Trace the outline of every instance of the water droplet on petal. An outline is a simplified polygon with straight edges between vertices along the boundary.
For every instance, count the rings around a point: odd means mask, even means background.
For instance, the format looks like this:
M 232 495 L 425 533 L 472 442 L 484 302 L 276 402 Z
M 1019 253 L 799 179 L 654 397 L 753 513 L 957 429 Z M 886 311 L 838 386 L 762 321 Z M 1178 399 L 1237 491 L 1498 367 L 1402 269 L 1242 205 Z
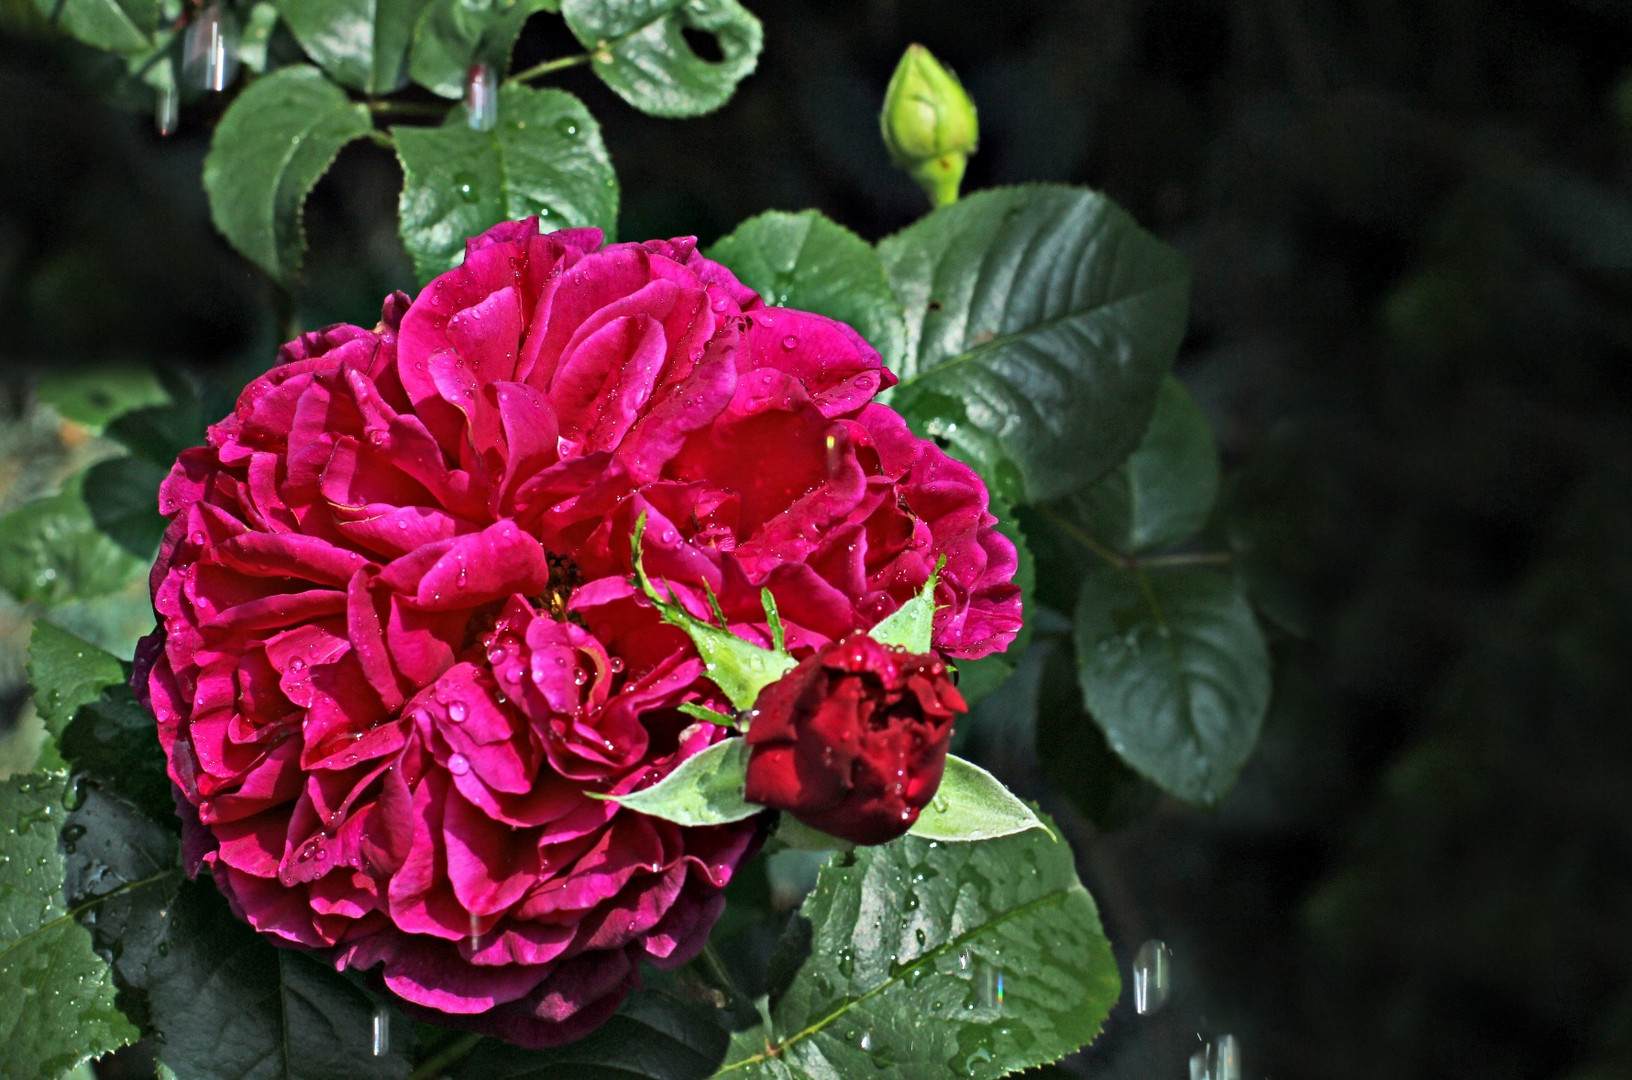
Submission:
M 494 646 L 488 650 L 487 655 L 488 662 L 492 665 L 496 665 L 503 662 L 508 654 L 504 648 L 498 646 Z
M 455 723 L 463 723 L 466 719 L 468 715 L 468 706 L 462 701 L 456 700 L 449 703 L 447 709 L 449 719 Z
M 783 349 L 787 351 L 791 351 L 797 348 L 799 344 L 799 339 L 794 335 L 789 334 L 783 338 L 781 344 Z
M 455 753 L 449 758 L 447 767 L 452 774 L 456 776 L 461 776 L 467 774 L 470 770 L 470 765 L 467 758 L 461 754 Z
M 625 663 L 620 657 L 613 657 L 609 659 L 609 668 L 612 673 L 620 673 L 624 671 L 625 667 Z

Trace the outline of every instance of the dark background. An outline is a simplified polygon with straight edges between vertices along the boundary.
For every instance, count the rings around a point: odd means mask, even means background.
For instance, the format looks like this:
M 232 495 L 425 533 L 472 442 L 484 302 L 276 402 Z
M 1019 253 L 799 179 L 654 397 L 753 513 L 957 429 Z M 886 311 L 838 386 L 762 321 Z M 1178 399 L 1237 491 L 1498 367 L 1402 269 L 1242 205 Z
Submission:
M 1120 1080 L 1182 1076 L 1199 1039 L 1235 1032 L 1251 1077 L 1593 1080 L 1632 1076 L 1632 166 L 1632 5 L 1622 0 L 922 0 L 749 0 L 766 25 L 762 64 L 720 113 L 684 123 L 640 117 L 578 69 L 561 78 L 599 117 L 624 189 L 623 237 L 696 233 L 709 240 L 761 209 L 816 207 L 873 240 L 922 213 L 922 196 L 888 162 L 876 132 L 876 106 L 901 48 L 919 40 L 956 68 L 980 106 L 983 140 L 966 188 L 1044 178 L 1101 187 L 1192 259 L 1195 300 L 1179 373 L 1209 411 L 1234 474 L 1228 504 L 1258 523 L 1255 561 L 1276 657 L 1276 697 L 1259 752 L 1235 792 L 1212 814 L 1160 800 L 1098 757 L 1059 657 L 1040 654 L 1047 783 L 1027 740 L 986 739 L 992 765 L 1067 820 L 1123 963 L 1145 937 L 1165 938 L 1176 953 L 1176 998 L 1158 1017 L 1136 1018 L 1124 999 L 1102 1040 L 1067 1069 Z M 0 53 L 0 353 L 7 376 L 101 359 L 253 370 L 268 363 L 281 323 L 373 322 L 383 294 L 414 283 L 394 231 L 398 172 L 388 152 L 365 144 L 347 149 L 308 207 L 309 271 L 287 300 L 212 234 L 198 177 L 218 102 L 190 102 L 179 135 L 159 139 L 142 105 L 110 107 L 104 70 L 76 50 L 12 35 Z M 539 18 L 521 43 L 518 64 L 577 51 L 556 20 Z M 1041 604 L 1068 609 L 1071 597 L 1049 595 L 1049 543 L 1041 536 Z M 14 426 L 29 402 L 25 381 L 10 379 L 4 407 Z

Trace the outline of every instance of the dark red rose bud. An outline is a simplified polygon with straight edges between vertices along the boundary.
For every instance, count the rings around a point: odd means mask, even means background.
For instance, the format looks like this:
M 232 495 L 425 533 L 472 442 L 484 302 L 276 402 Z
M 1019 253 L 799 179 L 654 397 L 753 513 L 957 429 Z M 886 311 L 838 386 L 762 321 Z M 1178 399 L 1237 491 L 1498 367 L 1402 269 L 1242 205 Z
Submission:
M 882 844 L 908 831 L 940 785 L 955 715 L 968 709 L 938 656 L 913 654 L 884 645 L 863 634 L 854 634 L 824 647 L 758 695 L 747 737 L 751 748 L 745 794 L 750 801 L 791 813 L 805 825 L 858 844 Z

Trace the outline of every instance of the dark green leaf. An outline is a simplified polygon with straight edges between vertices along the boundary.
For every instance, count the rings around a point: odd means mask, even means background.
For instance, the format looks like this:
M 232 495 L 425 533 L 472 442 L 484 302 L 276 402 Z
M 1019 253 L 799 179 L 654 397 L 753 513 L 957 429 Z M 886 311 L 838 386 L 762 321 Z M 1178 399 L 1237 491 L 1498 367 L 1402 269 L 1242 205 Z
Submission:
M 174 820 L 172 789 L 154 717 L 137 702 L 130 688 L 123 684 L 106 689 L 98 699 L 81 707 L 67 725 L 59 741 L 60 752 L 76 773 L 85 773 L 132 802 L 157 820 L 168 822 Z
M 64 818 L 65 778 L 34 775 L 0 781 L 0 1040 L 6 1077 L 53 1079 L 84 1061 L 135 1040 L 141 1034 L 114 1005 L 114 989 L 108 966 L 93 950 L 90 934 L 71 917 L 62 900 L 64 868 L 58 849 L 58 829 Z
M 766 807 L 748 802 L 743 797 L 749 748 L 743 738 L 730 738 L 717 743 L 690 758 L 652 787 L 614 798 L 620 805 L 651 816 L 689 826 L 713 825 L 743 820 L 763 812 Z
M 132 804 L 91 783 L 80 783 L 81 805 L 68 815 L 62 835 L 65 864 L 64 893 L 101 954 L 110 957 L 122 992 L 117 1004 L 139 1025 L 147 1022 L 145 971 L 163 935 L 166 910 L 183 880 L 173 819 L 160 825 Z
M 143 458 L 127 456 L 100 462 L 87 471 L 84 482 L 84 497 L 96 527 L 126 552 L 144 562 L 152 562 L 168 523 L 158 512 L 157 491 L 168 473 L 166 468 Z
M 286 67 L 253 82 L 230 106 L 215 131 L 203 173 L 215 226 L 244 254 L 280 282 L 288 282 L 298 269 L 305 249 L 301 218 L 306 197 L 345 145 L 368 134 L 372 127 L 368 106 L 352 102 L 314 67 Z
M 1205 415 L 1178 380 L 1170 376 L 1162 383 L 1149 429 L 1128 459 L 1072 501 L 1090 533 L 1119 552 L 1130 554 L 1169 546 L 1190 538 L 1205 525 L 1218 492 L 1220 475 L 1219 454 Z
M 675 117 L 700 115 L 718 108 L 729 99 L 738 83 L 755 69 L 763 38 L 759 21 L 734 0 L 562 0 L 561 12 L 578 40 L 593 53 L 595 72 L 611 89 L 637 109 L 653 115 Z M 683 34 L 688 30 L 714 36 L 722 59 L 714 63 L 698 56 Z
M 143 565 L 98 530 L 80 490 L 84 477 L 76 477 L 63 492 L 24 505 L 0 517 L 0 587 L 22 602 L 54 606 L 75 600 L 105 595 L 119 590 L 143 570 Z
M 559 0 L 430 0 L 416 24 L 409 70 L 414 81 L 441 96 L 454 99 L 462 98 L 468 68 L 476 61 L 488 63 L 500 76 L 509 69 L 512 49 L 528 18 L 538 12 L 559 10 Z
M 454 1080 L 701 1080 L 711 1074 L 724 1055 L 728 1037 L 705 1010 L 649 990 L 632 994 L 617 1014 L 588 1037 L 565 1046 L 546 1050 L 523 1050 L 488 1039 L 452 1073 Z
M 337 81 L 349 87 L 372 94 L 388 94 L 400 88 L 407 82 L 407 51 L 415 24 L 427 0 L 276 0 L 285 24 L 312 59 Z
M 722 1077 L 866 1078 L 884 1070 L 900 1080 L 941 1080 L 948 1075 L 993 1078 L 1059 1058 L 1094 1038 L 1120 991 L 1118 971 L 1092 899 L 1077 880 L 1070 848 L 1042 829 L 977 843 L 938 843 L 909 836 L 880 847 L 859 848 L 825 868 L 799 913 L 810 936 L 809 957 L 772 1006 L 773 1033 L 760 1027 L 736 1036 Z
M 1182 338 L 1188 298 L 1188 274 L 1181 256 L 1137 226 L 1130 216 L 1101 194 L 1081 189 L 1032 185 L 980 192 L 934 212 L 879 245 L 881 259 L 906 313 L 906 349 L 891 402 L 920 431 L 946 439 L 1012 501 L 1042 501 L 1062 495 L 1104 474 L 1132 450 L 1148 423 L 1155 395 Z
M 146 983 L 154 1023 L 161 1034 L 159 1059 L 180 1077 L 201 1080 L 387 1080 L 407 1076 L 408 1062 L 398 1047 L 376 1057 L 371 1051 L 375 999 L 315 957 L 299 950 L 278 948 L 236 918 L 212 885 L 202 881 L 184 885 L 170 911 L 165 937 L 147 966 Z M 398 1016 L 393 1026 L 404 1032 L 407 1026 Z
M 1034 812 L 986 770 L 954 756 L 948 756 L 944 775 L 935 795 L 909 831 L 911 835 L 927 840 L 962 842 L 987 840 L 1043 827 Z
M 595 225 L 610 231 L 616 220 L 618 193 L 616 179 L 596 122 L 578 99 L 565 91 L 510 85 L 500 89 L 497 124 L 491 132 L 470 129 L 463 106 L 455 108 L 441 128 L 393 128 L 405 179 L 399 206 L 402 236 L 422 281 L 445 271 L 462 260 L 465 240 L 502 221 L 540 215 L 542 229 Z
M 1075 635 L 1081 687 L 1089 713 L 1104 730 L 1112 749 L 1135 769 L 1171 793 L 1192 803 L 1213 804 L 1229 789 L 1257 741 L 1270 694 L 1269 656 L 1262 634 L 1233 574 L 1209 568 L 1127 569 L 1105 566 L 1093 569 L 1084 577 L 1076 613 Z
M 124 666 L 116 657 L 73 634 L 42 620 L 37 620 L 32 627 L 27 668 L 36 707 L 50 735 L 60 738 L 65 727 L 81 707 L 99 699 L 105 690 L 124 685 L 128 679 Z
M 903 314 L 874 249 L 859 237 L 812 209 L 798 213 L 769 212 L 745 221 L 709 249 L 708 256 L 728 266 L 743 283 L 761 294 L 767 303 L 818 313 L 848 324 L 879 351 L 886 366 L 894 369 L 899 364 L 903 339 Z
M 66 33 L 86 44 L 105 51 L 128 54 L 140 52 L 151 46 L 158 19 L 158 0 L 34 0 L 35 9 Z

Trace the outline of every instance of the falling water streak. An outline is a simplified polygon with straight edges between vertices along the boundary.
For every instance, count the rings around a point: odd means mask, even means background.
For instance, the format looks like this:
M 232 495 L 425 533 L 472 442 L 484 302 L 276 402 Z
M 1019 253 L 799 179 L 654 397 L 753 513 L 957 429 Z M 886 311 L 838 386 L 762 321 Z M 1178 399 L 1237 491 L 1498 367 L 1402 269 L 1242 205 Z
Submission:
M 1171 952 L 1164 942 L 1154 939 L 1146 941 L 1139 949 L 1133 963 L 1132 977 L 1135 1009 L 1139 1015 L 1150 1015 L 1160 1010 L 1168 1000 L 1170 989 Z
M 1208 1063 L 1208 1050 L 1204 1048 L 1193 1053 L 1189 1060 L 1189 1072 L 1190 1080 L 1212 1080 Z
M 470 948 L 474 951 L 480 947 L 481 933 L 479 920 L 476 914 L 470 913 L 468 923 Z
M 496 124 L 498 83 L 494 69 L 486 63 L 478 62 L 470 65 L 466 77 L 464 102 L 468 127 L 478 131 L 491 131 Z
M 1242 1080 L 1242 1070 L 1239 1043 L 1235 1036 L 1227 1034 L 1220 1037 L 1212 1047 L 1211 1074 L 1207 1080 Z
M 390 1016 L 383 1004 L 376 1004 L 372 1016 L 371 1037 L 371 1048 L 373 1056 L 381 1057 L 390 1052 Z
M 240 29 L 237 18 L 225 3 L 213 3 L 199 12 L 187 28 L 183 44 L 183 69 L 189 82 L 208 91 L 221 92 L 233 82 L 238 72 Z
M 172 78 L 156 91 L 154 119 L 156 129 L 161 136 L 168 136 L 174 133 L 179 125 L 180 96 L 179 89 Z

